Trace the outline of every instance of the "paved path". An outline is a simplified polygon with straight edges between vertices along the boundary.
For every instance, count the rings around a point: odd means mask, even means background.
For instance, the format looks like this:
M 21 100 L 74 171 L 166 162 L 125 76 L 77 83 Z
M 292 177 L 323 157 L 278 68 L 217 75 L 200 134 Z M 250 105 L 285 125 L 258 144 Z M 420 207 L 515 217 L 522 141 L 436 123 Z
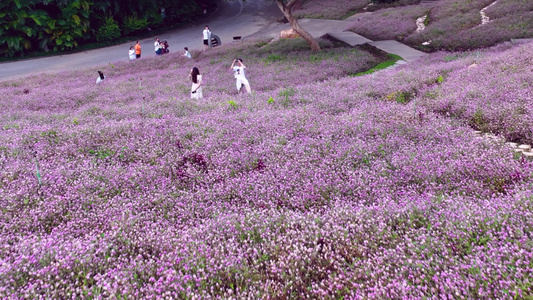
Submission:
M 276 22 L 281 13 L 273 1 L 257 0 L 235 1 L 222 1 L 222 6 L 207 22 L 203 20 L 186 28 L 172 31 L 158 35 L 162 39 L 166 39 L 169 43 L 171 51 L 181 51 L 186 45 L 190 49 L 203 49 L 201 33 L 204 24 L 208 23 L 212 32 L 220 37 L 223 43 L 232 42 L 234 36 L 240 36 L 248 38 L 265 37 L 277 38 L 281 30 L 289 29 L 290 25 Z M 124 61 L 128 59 L 127 53 L 130 45 L 134 45 L 134 41 L 124 44 L 72 54 L 25 60 L 16 62 L 0 63 L 0 81 L 19 78 L 37 73 L 87 68 L 120 61 Z M 373 41 L 350 31 L 346 31 L 359 15 L 355 15 L 345 20 L 307 19 L 299 20 L 300 25 L 316 38 L 328 35 L 353 46 L 368 43 L 384 51 L 400 55 L 407 63 L 415 60 L 427 54 L 393 40 L 381 41 Z M 142 58 L 155 56 L 153 45 L 154 37 L 141 40 Z
M 232 41 L 234 36 L 248 36 L 273 23 L 282 15 L 274 1 L 256 0 L 234 0 L 232 1 L 221 1 L 221 7 L 213 15 L 187 27 L 159 34 L 160 39 L 166 39 L 169 43 L 171 52 L 180 51 L 186 46 L 190 49 L 202 49 L 202 31 L 205 24 L 209 25 L 212 32 L 220 37 L 223 44 Z M 13 62 L 0 63 L 0 81 L 21 78 L 31 74 L 46 73 L 91 67 L 128 60 L 128 52 L 130 45 L 134 45 L 135 40 L 124 44 L 76 53 L 24 60 Z M 154 45 L 155 36 L 140 40 L 142 51 L 142 58 L 155 56 Z
M 422 57 L 428 55 L 421 51 L 412 48 L 395 40 L 387 40 L 383 41 L 375 41 L 368 43 L 386 52 L 395 54 L 400 56 L 407 62 L 411 62 L 416 60 Z
M 401 56 L 407 62 L 412 62 L 428 54 L 412 48 L 395 40 L 373 41 L 355 33 L 347 30 L 351 25 L 360 15 L 355 15 L 345 20 L 310 19 L 303 19 L 299 20 L 299 24 L 310 33 L 313 37 L 318 38 L 327 35 L 345 43 L 351 46 L 361 45 L 366 43 L 374 46 L 388 53 L 392 53 Z M 254 37 L 265 36 L 275 38 L 279 36 L 279 32 L 290 28 L 290 24 L 284 24 L 274 23 L 264 28 L 253 35 Z M 403 62 L 399 62 L 401 65 Z

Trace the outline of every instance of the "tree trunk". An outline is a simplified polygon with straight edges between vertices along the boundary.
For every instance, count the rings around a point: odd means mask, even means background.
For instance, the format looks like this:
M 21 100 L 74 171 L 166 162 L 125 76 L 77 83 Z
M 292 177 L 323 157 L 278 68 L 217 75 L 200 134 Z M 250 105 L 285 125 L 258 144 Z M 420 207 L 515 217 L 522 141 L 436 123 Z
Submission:
M 276 0 L 276 3 L 285 16 L 289 22 L 293 30 L 301 36 L 310 46 L 313 51 L 321 51 L 320 47 L 317 41 L 304 29 L 298 24 L 297 19 L 293 16 L 291 11 L 293 6 L 298 0 L 290 0 L 286 6 L 283 2 L 283 0 Z

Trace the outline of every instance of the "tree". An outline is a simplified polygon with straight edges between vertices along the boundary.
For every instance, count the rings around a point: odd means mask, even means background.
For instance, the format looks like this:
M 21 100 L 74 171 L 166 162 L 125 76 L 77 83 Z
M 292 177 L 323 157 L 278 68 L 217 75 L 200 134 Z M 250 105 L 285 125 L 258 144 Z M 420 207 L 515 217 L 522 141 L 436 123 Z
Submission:
M 317 41 L 304 29 L 299 25 L 296 18 L 292 14 L 292 8 L 301 0 L 274 0 L 279 8 L 282 12 L 289 22 L 293 30 L 299 34 L 310 46 L 313 51 L 321 51 L 320 47 Z
M 87 32 L 90 27 L 89 18 L 91 1 L 82 0 L 73 0 L 63 5 L 59 0 L 56 9 L 57 13 L 52 15 L 50 20 L 47 23 L 44 29 L 39 35 L 40 45 L 41 48 L 47 48 L 48 45 L 52 46 L 54 51 L 71 49 L 77 47 L 79 43 Z M 55 11 L 51 8 L 48 8 L 50 12 Z
M 29 51 L 32 47 L 32 42 L 39 31 L 37 28 L 45 22 L 49 18 L 44 10 L 33 10 L 32 7 L 37 1 L 29 1 L 9 0 L 0 2 L 0 54 L 11 56 Z

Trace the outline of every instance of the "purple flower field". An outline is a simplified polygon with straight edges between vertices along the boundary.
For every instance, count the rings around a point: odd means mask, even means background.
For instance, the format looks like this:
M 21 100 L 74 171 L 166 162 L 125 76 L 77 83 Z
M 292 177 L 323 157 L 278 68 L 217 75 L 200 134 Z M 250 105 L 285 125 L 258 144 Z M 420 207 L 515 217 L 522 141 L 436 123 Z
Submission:
M 361 15 L 351 26 L 350 30 L 374 40 L 381 40 L 396 39 L 401 40 L 415 31 L 416 31 L 417 27 L 415 22 L 417 18 L 428 14 L 430 7 L 419 5 L 409 5 L 411 6 L 398 7 L 383 9 L 370 14 Z
M 336 1 L 320 0 L 307 0 L 303 2 L 303 3 L 301 8 L 297 8 L 293 9 L 294 15 L 299 18 L 312 18 L 335 19 L 340 19 L 347 16 L 352 12 L 360 11 L 370 3 L 370 0 L 340 0 Z
M 533 143 L 532 124 L 533 45 L 466 53 L 436 53 L 417 63 L 360 77 L 348 77 L 379 63 L 371 54 L 352 48 L 335 48 L 325 40 L 320 42 L 325 51 L 312 53 L 301 40 L 267 44 L 263 41 L 245 41 L 194 55 L 191 62 L 177 53 L 101 67 L 108 79 L 96 87 L 96 69 L 34 76 L 21 80 L 0 83 L 0 131 L 0 297 L 9 299 L 108 298 L 158 299 L 163 298 L 289 298 L 388 299 L 523 298 L 533 295 L 533 162 L 516 156 L 502 143 L 477 137 L 473 129 L 491 131 L 521 142 Z M 237 96 L 229 67 L 234 56 L 243 58 L 253 94 Z M 204 99 L 190 100 L 187 73 L 197 65 L 205 81 Z M 467 67 L 477 61 L 477 68 Z
M 350 30 L 375 40 L 397 39 L 409 45 L 429 51 L 446 50 L 450 51 L 476 49 L 495 45 L 513 38 L 533 38 L 533 2 L 520 0 L 499 1 L 487 9 L 486 13 L 490 20 L 487 24 L 481 25 L 481 19 L 480 10 L 492 4 L 495 0 L 479 0 L 473 1 L 451 0 L 439 0 L 434 6 L 416 5 L 403 6 L 379 10 L 369 15 L 361 15 L 358 21 L 354 22 Z M 426 15 L 429 10 L 429 14 L 425 30 L 421 32 L 416 31 L 415 20 L 419 17 Z M 422 43 L 431 41 L 429 45 L 422 47 Z

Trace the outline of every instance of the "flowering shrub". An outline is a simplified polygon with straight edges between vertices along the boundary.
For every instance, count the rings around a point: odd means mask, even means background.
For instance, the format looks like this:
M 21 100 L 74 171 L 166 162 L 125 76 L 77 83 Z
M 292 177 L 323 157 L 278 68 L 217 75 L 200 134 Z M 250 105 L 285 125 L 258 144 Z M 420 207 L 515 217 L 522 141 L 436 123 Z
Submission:
M 361 10 L 370 3 L 370 0 L 345 0 L 337 1 L 315 0 L 308 0 L 303 2 L 301 9 L 297 7 L 293 9 L 294 16 L 298 18 L 313 18 L 336 19 L 341 19 L 347 16 L 351 13 L 354 13 Z
M 396 39 L 401 40 L 416 30 L 417 27 L 415 22 L 417 18 L 426 15 L 429 11 L 429 6 L 411 5 L 401 7 L 384 9 L 377 11 L 372 14 L 368 14 L 362 15 L 350 26 L 349 30 L 374 40 L 379 40 Z
M 422 2 L 419 0 L 395 0 L 391 1 L 385 0 L 387 1 L 372 1 L 372 5 L 368 6 L 366 10 L 369 11 L 373 11 L 394 7 L 399 7 L 411 5 L 419 4 Z
M 428 24 L 425 31 L 413 34 L 404 41 L 413 45 L 420 45 L 426 41 L 431 41 L 427 49 L 445 49 L 450 50 L 473 49 L 490 46 L 514 38 L 520 38 L 531 37 L 533 14 L 533 8 L 524 1 L 517 0 L 499 1 L 485 12 L 491 21 L 487 24 L 480 26 L 481 22 L 480 10 L 495 1 L 489 0 L 467 2 L 463 1 L 447 0 L 441 2 L 431 11 Z
M 445 84 L 434 85 L 423 90 L 424 98 L 424 104 L 430 109 L 465 120 L 470 125 L 478 130 L 497 133 L 503 136 L 509 141 L 533 143 L 533 128 L 529 125 L 533 120 L 533 91 L 526 87 L 532 84 L 531 69 L 531 59 L 533 55 L 533 50 L 530 44 L 507 51 L 489 56 L 485 54 L 480 56 L 472 55 L 458 60 L 459 66 L 452 71 L 445 69 L 441 71 L 444 77 Z M 468 66 L 474 62 L 478 65 L 473 68 Z M 441 67 L 446 68 L 447 63 L 443 63 Z
M 504 145 L 477 138 L 466 122 L 470 107 L 482 106 L 485 92 L 504 104 L 482 107 L 488 116 L 497 116 L 501 107 L 512 109 L 523 103 L 528 110 L 532 99 L 522 86 L 531 83 L 530 44 L 517 49 L 486 51 L 479 62 L 480 76 L 466 69 L 477 56 L 470 54 L 434 54 L 418 65 L 352 78 L 345 75 L 373 64 L 373 57 L 363 51 L 330 48 L 319 54 L 306 50 L 288 51 L 290 44 L 251 41 L 196 54 L 192 61 L 177 53 L 102 67 L 107 80 L 95 87 L 96 69 L 35 76 L 21 80 L 1 83 L 0 186 L 1 215 L 0 245 L 0 297 L 5 298 L 336 298 L 523 298 L 530 294 L 533 221 L 532 162 L 516 159 Z M 238 97 L 229 65 L 235 56 L 242 57 L 254 93 Z M 204 99 L 189 100 L 188 71 L 196 65 L 205 79 Z M 448 94 L 468 106 L 465 114 L 450 120 L 439 108 Z M 486 84 L 487 91 L 475 90 L 472 97 L 460 97 L 468 92 L 470 82 L 494 81 L 510 78 L 500 85 Z M 519 102 L 504 98 L 507 93 L 524 96 Z M 41 185 L 36 178 L 37 168 L 42 176 Z M 282 59 L 267 60 L 274 53 Z
M 413 5 L 377 10 L 372 14 L 361 15 L 349 29 L 368 38 L 375 40 L 397 39 L 415 47 L 430 51 L 443 50 L 464 50 L 481 48 L 495 45 L 513 38 L 531 38 L 533 30 L 533 6 L 531 2 L 518 0 L 500 1 L 489 7 L 485 13 L 490 18 L 490 22 L 481 26 L 481 19 L 480 10 L 492 4 L 494 0 L 471 1 L 449 0 L 436 1 L 434 6 Z M 425 30 L 420 32 L 416 31 L 415 19 L 425 15 L 429 12 Z M 424 46 L 421 44 L 430 41 L 429 45 Z
M 118 24 L 112 17 L 108 17 L 107 19 L 106 17 L 105 23 L 98 29 L 96 37 L 99 42 L 102 41 L 110 41 L 120 37 L 121 33 Z

